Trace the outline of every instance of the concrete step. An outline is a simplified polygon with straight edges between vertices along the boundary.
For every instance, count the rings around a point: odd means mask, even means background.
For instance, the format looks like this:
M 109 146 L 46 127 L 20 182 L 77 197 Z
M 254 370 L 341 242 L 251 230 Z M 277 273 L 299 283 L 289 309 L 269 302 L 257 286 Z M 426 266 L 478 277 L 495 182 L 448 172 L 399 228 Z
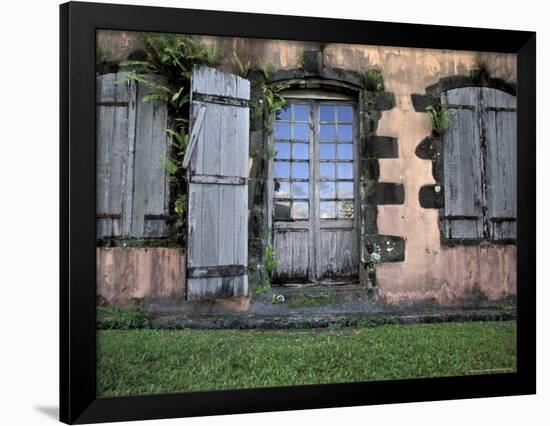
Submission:
M 286 315 L 256 315 L 252 314 L 232 315 L 198 314 L 158 316 L 152 319 L 152 326 L 157 328 L 174 329 L 190 328 L 203 329 L 299 329 L 322 328 L 369 327 L 391 324 L 408 324 L 477 321 L 512 321 L 516 319 L 516 309 L 509 307 L 496 307 L 480 309 L 442 309 L 435 311 L 411 312 L 344 313 L 335 314 L 309 313 Z

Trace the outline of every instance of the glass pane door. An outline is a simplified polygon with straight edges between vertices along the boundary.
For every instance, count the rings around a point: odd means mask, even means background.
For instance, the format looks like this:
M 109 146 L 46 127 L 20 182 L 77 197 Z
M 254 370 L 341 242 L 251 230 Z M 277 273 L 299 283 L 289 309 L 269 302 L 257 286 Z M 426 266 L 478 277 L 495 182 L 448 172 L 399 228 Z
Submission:
M 357 274 L 358 251 L 355 210 L 356 170 L 356 137 L 354 104 L 350 102 L 332 102 L 309 100 L 291 100 L 276 116 L 273 131 L 273 144 L 274 154 L 272 170 L 273 180 L 273 240 L 275 252 L 279 265 L 275 273 L 274 281 L 287 282 L 340 282 L 352 280 Z

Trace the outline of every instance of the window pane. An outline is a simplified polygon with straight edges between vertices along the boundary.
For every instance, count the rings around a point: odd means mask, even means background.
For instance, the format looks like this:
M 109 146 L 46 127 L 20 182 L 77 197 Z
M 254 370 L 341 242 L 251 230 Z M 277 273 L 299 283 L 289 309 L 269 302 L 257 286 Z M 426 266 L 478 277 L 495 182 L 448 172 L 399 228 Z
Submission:
M 339 182 L 338 185 L 338 198 L 345 199 L 349 199 L 353 198 L 353 182 Z
M 290 105 L 286 104 L 282 109 L 277 112 L 276 117 L 277 120 L 290 120 Z
M 351 144 L 339 144 L 337 149 L 338 151 L 338 159 L 351 160 L 353 159 L 353 145 Z
M 332 199 L 336 198 L 335 182 L 329 182 L 331 181 L 323 182 L 320 182 L 320 198 L 327 198 Z
M 274 202 L 274 217 L 277 219 L 289 219 L 291 218 L 290 211 L 291 211 L 290 206 L 290 202 L 289 202 L 278 201 Z
M 353 120 L 353 114 L 352 107 L 350 106 L 340 106 L 338 109 L 338 121 L 341 122 L 352 122 Z
M 326 219 L 335 218 L 336 216 L 335 208 L 337 204 L 333 201 L 325 202 L 327 201 L 323 202 L 320 202 L 320 218 L 322 219 Z
M 309 178 L 309 164 L 307 163 L 292 163 L 292 178 L 305 179 Z
M 333 125 L 320 125 L 320 140 L 323 141 L 334 141 L 335 139 L 335 126 Z
M 309 183 L 307 182 L 293 182 L 292 185 L 292 197 L 296 199 L 297 198 L 308 198 L 309 194 Z
M 353 202 L 351 201 L 339 201 L 338 204 L 338 217 L 341 218 L 353 218 Z
M 338 128 L 338 141 L 352 141 L 352 132 L 353 126 L 351 125 L 339 125 Z
M 320 144 L 320 159 L 322 160 L 326 160 L 335 159 L 335 144 Z
M 341 179 L 352 179 L 353 177 L 353 170 L 352 163 L 339 163 L 338 166 L 338 178 Z
M 309 215 L 309 203 L 300 201 L 301 202 L 295 202 L 293 203 L 292 212 L 292 218 L 295 219 L 307 219 Z
M 293 154 L 292 154 L 294 159 L 302 159 L 306 160 L 309 159 L 309 146 L 308 144 L 300 143 L 294 143 L 293 146 Z
M 286 123 L 276 123 L 275 127 L 274 138 L 276 139 L 280 139 L 289 140 L 290 138 L 290 124 Z
M 307 105 L 300 104 L 296 104 L 292 106 L 294 110 L 294 115 L 293 120 L 296 121 L 309 121 L 309 106 Z
M 307 124 L 294 124 L 293 127 L 293 139 L 296 140 L 305 141 L 309 141 L 309 125 Z
M 288 162 L 274 162 L 274 173 L 275 177 L 288 178 L 290 177 L 290 163 Z
M 320 121 L 329 121 L 333 122 L 335 119 L 335 111 L 333 106 L 320 106 Z
M 326 179 L 335 178 L 335 163 L 329 162 L 331 163 L 320 163 L 320 177 Z
M 275 180 L 274 185 L 275 197 L 278 198 L 290 198 L 290 183 L 288 182 L 282 182 Z
M 278 159 L 290 159 L 290 143 L 286 143 L 278 142 L 276 143 L 275 144 L 275 158 Z

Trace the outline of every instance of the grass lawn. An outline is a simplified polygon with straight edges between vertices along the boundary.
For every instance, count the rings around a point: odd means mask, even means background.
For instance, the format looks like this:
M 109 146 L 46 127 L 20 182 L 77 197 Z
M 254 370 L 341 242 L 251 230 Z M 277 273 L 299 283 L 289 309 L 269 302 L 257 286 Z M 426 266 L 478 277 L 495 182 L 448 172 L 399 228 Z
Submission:
M 234 330 L 98 330 L 98 395 L 108 396 L 277 386 L 407 378 L 505 372 L 516 370 L 516 323 L 480 322 L 405 325 L 388 325 L 371 328 L 343 329 L 254 331 Z

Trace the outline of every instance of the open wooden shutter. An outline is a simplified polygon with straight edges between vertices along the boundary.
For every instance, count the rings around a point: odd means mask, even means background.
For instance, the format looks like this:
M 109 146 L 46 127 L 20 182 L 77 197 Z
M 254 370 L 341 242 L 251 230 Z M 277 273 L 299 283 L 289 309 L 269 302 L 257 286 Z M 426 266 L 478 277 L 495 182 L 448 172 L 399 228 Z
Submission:
M 97 237 L 119 237 L 134 238 L 163 237 L 168 235 L 167 221 L 169 210 L 169 182 L 167 173 L 162 164 L 162 156 L 169 157 L 170 142 L 166 131 L 168 125 L 167 107 L 165 103 L 157 101 L 142 101 L 149 92 L 146 86 L 132 81 L 124 81 L 124 73 L 110 73 L 97 76 L 96 82 L 97 90 L 96 102 L 97 108 Z
M 453 123 L 443 136 L 445 200 L 443 223 L 445 237 L 451 239 L 478 239 L 484 237 L 483 223 L 482 196 L 482 182 L 481 178 L 482 162 L 480 145 L 479 110 L 479 102 L 480 88 L 474 87 L 465 87 L 444 92 L 441 96 L 442 103 L 447 103 L 450 111 L 454 111 L 455 117 Z
M 250 83 L 245 79 L 207 67 L 196 67 L 193 72 L 191 86 L 192 98 L 190 142 L 184 164 L 188 169 L 189 183 L 189 215 L 187 295 L 189 300 L 194 300 L 244 296 L 248 294 L 247 260 L 248 222 L 248 163 Z
M 517 136 L 516 127 L 516 97 L 505 92 L 489 88 L 482 88 L 483 120 L 486 129 L 485 136 L 487 151 L 487 210 L 489 233 L 491 239 L 505 239 L 516 238 L 516 140 Z

